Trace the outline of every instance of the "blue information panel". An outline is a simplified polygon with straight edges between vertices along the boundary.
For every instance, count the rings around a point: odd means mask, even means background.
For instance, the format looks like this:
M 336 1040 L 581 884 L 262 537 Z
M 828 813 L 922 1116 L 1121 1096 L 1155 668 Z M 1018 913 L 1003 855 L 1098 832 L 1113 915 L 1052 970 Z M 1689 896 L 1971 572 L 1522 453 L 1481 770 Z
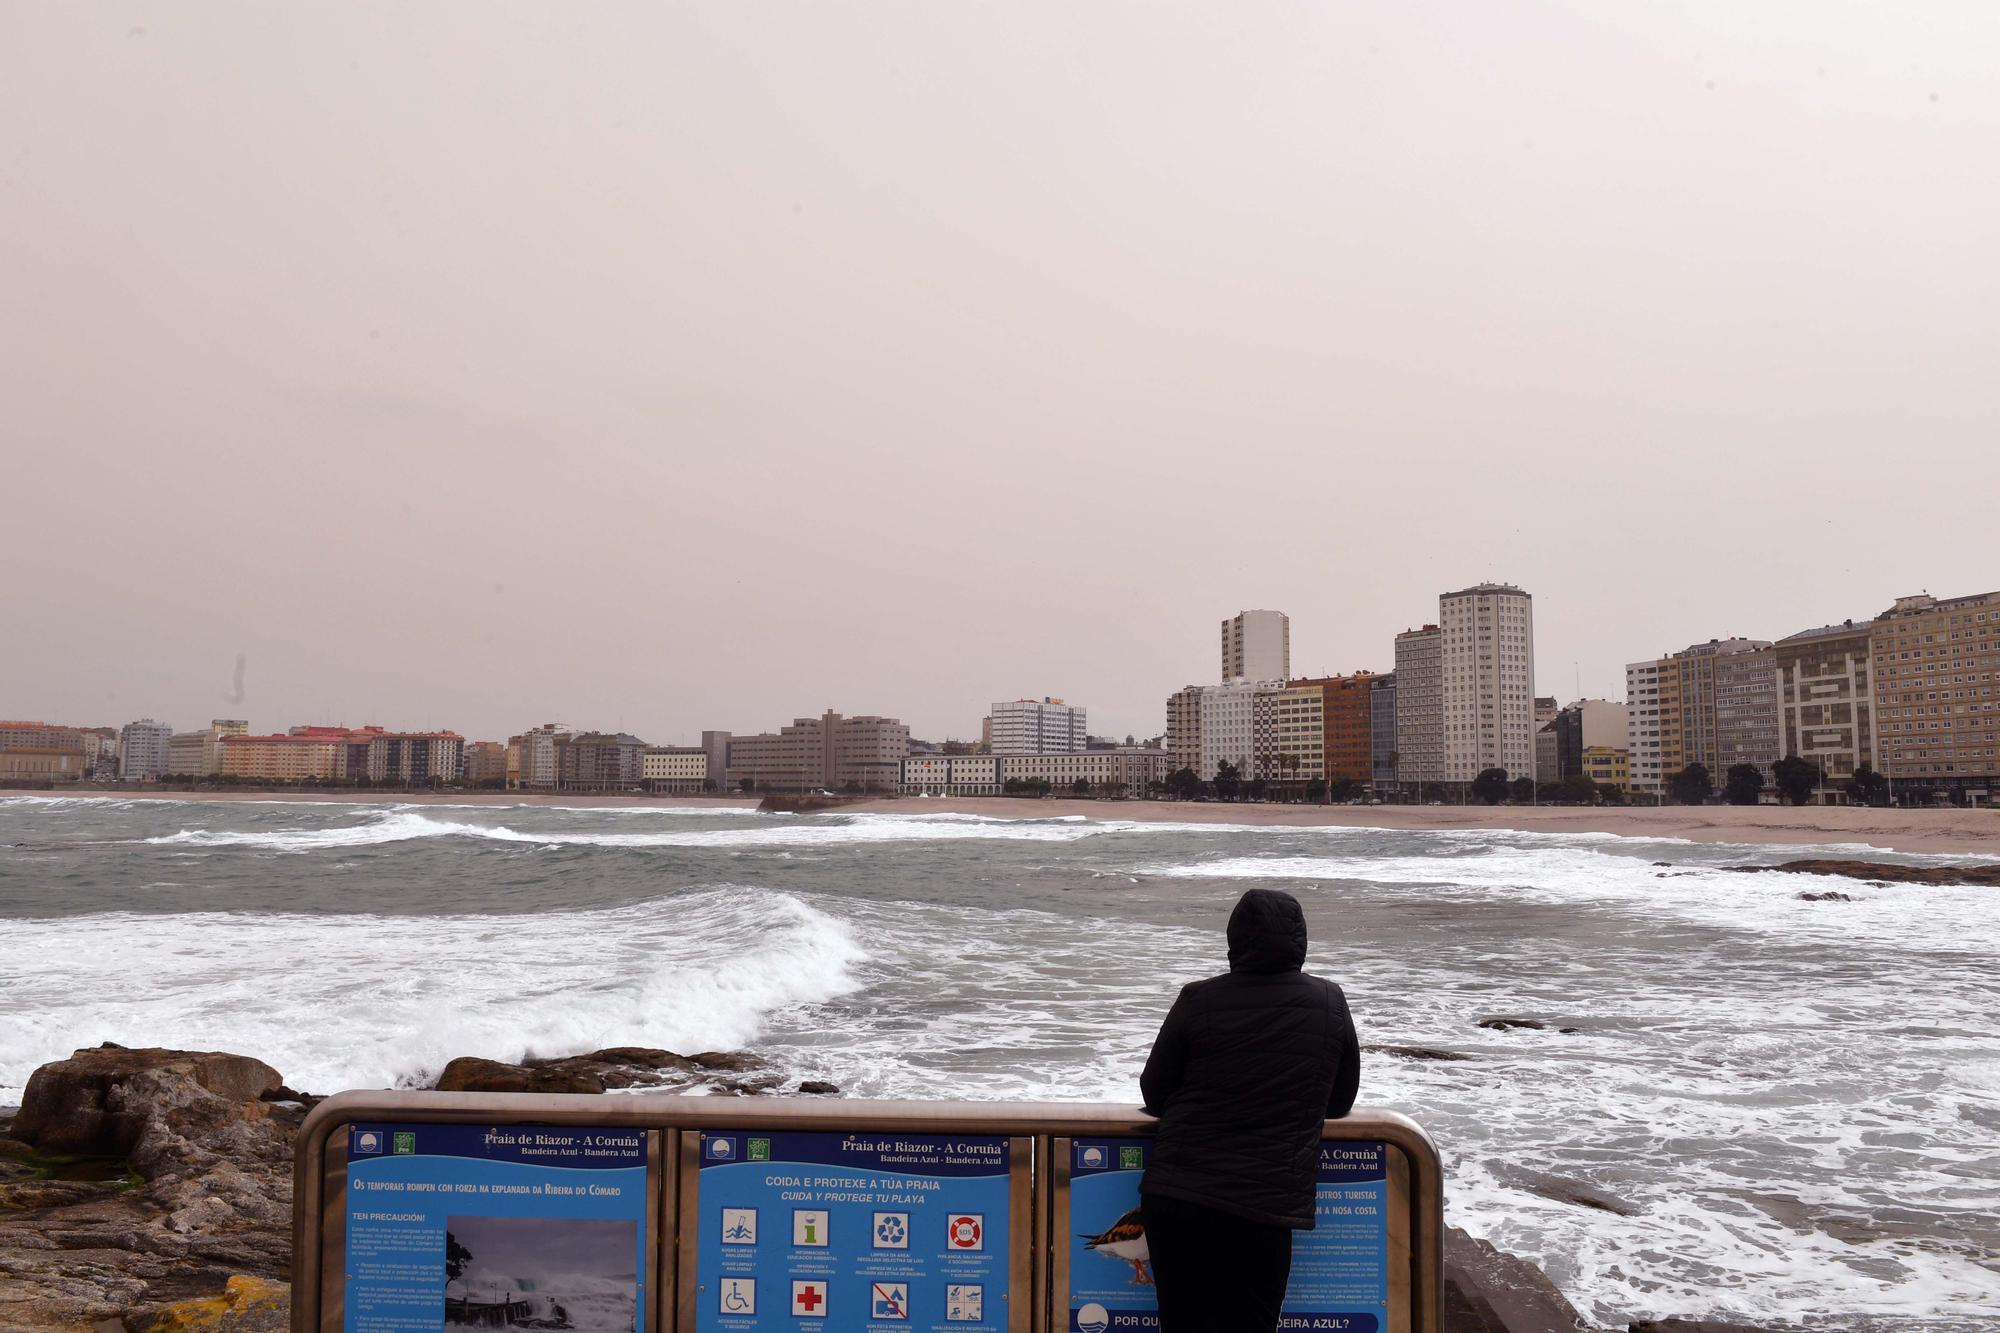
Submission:
M 1388 1327 L 1388 1216 L 1387 1145 L 1375 1141 L 1329 1142 L 1322 1144 L 1314 1230 L 1295 1232 L 1291 1273 L 1279 1328 L 1337 1333 L 1380 1333 Z M 1068 1327 L 1074 1333 L 1129 1333 L 1160 1328 L 1151 1263 L 1140 1212 L 1140 1181 L 1152 1148 L 1150 1140 L 1127 1138 L 1073 1139 L 1069 1150 Z
M 560 1329 L 583 1333 L 646 1333 L 649 1131 L 601 1128 L 368 1123 L 349 1126 L 345 1220 L 344 1329 L 349 1333 L 414 1333 L 470 1327 Z
M 695 1287 L 696 1333 L 745 1333 L 758 1329 L 802 1333 L 910 1333 L 998 1333 L 1009 1326 L 1011 1146 L 1007 1137 L 747 1131 L 706 1133 L 699 1139 Z

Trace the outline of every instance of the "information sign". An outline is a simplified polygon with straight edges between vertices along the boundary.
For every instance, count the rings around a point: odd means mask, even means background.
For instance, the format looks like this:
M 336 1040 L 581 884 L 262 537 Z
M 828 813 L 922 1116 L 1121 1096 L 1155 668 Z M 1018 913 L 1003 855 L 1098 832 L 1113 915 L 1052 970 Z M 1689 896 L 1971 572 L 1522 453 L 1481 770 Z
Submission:
M 706 1132 L 699 1139 L 694 1300 L 696 1333 L 742 1333 L 765 1328 L 797 1333 L 999 1333 L 1010 1326 L 1010 1226 L 1012 1146 L 1007 1137 L 974 1135 L 939 1137 L 904 1133 Z
M 1327 1141 L 1321 1147 L 1314 1230 L 1295 1232 L 1291 1274 L 1280 1322 L 1280 1330 L 1312 1330 L 1321 1333 L 1380 1333 L 1388 1327 L 1389 1215 L 1387 1145 L 1376 1141 Z M 1068 1236 L 1055 1241 L 1068 1246 L 1067 1327 L 1074 1333 L 1128 1333 L 1159 1328 L 1152 1267 L 1140 1209 L 1140 1181 L 1152 1149 L 1150 1140 L 1134 1138 L 1080 1138 L 1069 1141 Z
M 347 1333 L 420 1333 L 465 1327 L 566 1329 L 579 1333 L 646 1333 L 648 1222 L 647 1162 L 651 1131 L 603 1127 L 358 1123 L 347 1128 L 348 1181 L 345 1208 L 343 1326 Z

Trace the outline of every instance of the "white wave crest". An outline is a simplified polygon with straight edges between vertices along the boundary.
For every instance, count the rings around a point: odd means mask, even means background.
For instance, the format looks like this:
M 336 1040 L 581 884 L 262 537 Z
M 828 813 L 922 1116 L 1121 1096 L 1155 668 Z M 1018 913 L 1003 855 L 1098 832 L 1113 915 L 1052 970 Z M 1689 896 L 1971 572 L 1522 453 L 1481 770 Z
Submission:
M 141 840 L 147 844 L 209 848 L 236 847 L 294 853 L 372 846 L 426 838 L 459 838 L 541 846 L 591 846 L 611 848 L 722 848 L 776 846 L 831 846 L 845 844 L 992 839 L 1067 842 L 1093 836 L 1109 826 L 1074 820 L 1028 821 L 942 815 L 899 815 L 777 816 L 747 827 L 700 828 L 676 827 L 645 831 L 518 830 L 501 824 L 480 824 L 432 816 L 414 807 L 395 807 L 358 823 L 316 828 L 252 829 L 189 829 Z
M 699 891 L 612 910 L 511 915 L 407 916 L 201 913 L 172 916 L 114 913 L 10 922 L 10 946 L 0 961 L 0 1101 L 14 1103 L 33 1068 L 98 1042 L 241 1051 L 266 1059 L 295 1085 L 315 1092 L 424 1082 L 457 1054 L 508 1060 L 634 1044 L 689 1051 L 748 1047 L 776 1012 L 845 995 L 865 952 L 845 924 L 790 894 L 730 886 Z

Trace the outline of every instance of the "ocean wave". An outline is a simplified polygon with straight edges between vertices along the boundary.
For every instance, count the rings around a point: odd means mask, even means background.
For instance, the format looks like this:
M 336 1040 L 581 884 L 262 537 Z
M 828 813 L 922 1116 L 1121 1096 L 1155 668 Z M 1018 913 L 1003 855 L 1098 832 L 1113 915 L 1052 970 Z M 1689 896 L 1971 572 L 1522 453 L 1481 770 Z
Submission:
M 846 995 L 866 952 L 845 924 L 788 893 L 725 885 L 610 910 L 509 915 L 405 916 L 203 913 L 169 916 L 111 913 L 11 922 L 10 947 L 0 965 L 0 1102 L 14 1102 L 34 1067 L 102 1041 L 253 1053 L 310 1091 L 396 1086 L 427 1082 L 454 1056 L 472 1054 L 507 1060 L 637 1044 L 689 1051 L 750 1047 L 776 1012 Z
M 1096 836 L 1099 832 L 1149 828 L 1147 824 L 1107 825 L 1075 820 L 1008 820 L 948 815 L 847 815 L 767 816 L 755 826 L 706 829 L 680 827 L 647 831 L 531 830 L 436 817 L 419 807 L 390 807 L 361 822 L 334 826 L 267 829 L 187 829 L 137 840 L 150 846 L 233 847 L 295 853 L 380 845 L 426 838 L 454 838 L 542 846 L 589 846 L 627 849 L 786 846 L 805 846 L 974 839 L 1065 842 Z

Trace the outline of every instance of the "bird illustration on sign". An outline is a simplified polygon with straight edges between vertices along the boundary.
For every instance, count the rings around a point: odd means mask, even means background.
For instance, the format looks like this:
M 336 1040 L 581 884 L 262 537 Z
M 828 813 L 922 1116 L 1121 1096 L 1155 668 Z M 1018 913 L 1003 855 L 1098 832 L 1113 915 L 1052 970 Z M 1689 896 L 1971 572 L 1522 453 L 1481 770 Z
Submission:
M 1135 1207 L 1122 1215 L 1109 1228 L 1097 1235 L 1080 1234 L 1087 1248 L 1094 1252 L 1130 1262 L 1134 1267 L 1133 1285 L 1153 1285 L 1153 1278 L 1148 1268 L 1150 1252 L 1140 1208 Z

